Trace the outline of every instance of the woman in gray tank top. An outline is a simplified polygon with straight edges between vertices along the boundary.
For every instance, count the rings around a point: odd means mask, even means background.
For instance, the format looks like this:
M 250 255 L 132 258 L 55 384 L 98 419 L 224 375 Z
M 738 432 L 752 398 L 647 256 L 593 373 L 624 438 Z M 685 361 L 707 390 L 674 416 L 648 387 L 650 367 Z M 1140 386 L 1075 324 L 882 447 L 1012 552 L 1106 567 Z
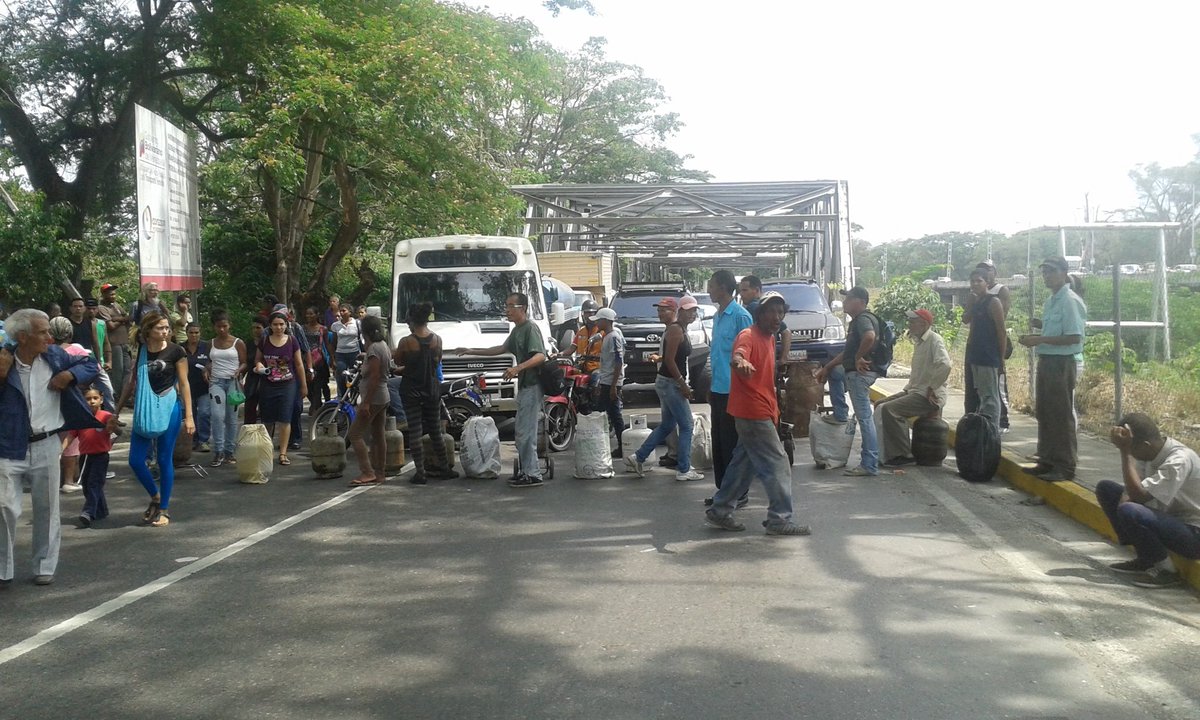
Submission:
M 385 336 L 382 322 L 378 317 L 369 316 L 360 323 L 364 338 L 368 345 L 360 382 L 360 398 L 355 417 L 347 436 L 355 453 L 360 469 L 360 475 L 350 482 L 350 486 L 373 485 L 383 483 L 385 475 L 385 409 L 390 399 L 386 384 L 391 355 Z M 367 433 L 372 437 L 369 450 L 364 437 Z

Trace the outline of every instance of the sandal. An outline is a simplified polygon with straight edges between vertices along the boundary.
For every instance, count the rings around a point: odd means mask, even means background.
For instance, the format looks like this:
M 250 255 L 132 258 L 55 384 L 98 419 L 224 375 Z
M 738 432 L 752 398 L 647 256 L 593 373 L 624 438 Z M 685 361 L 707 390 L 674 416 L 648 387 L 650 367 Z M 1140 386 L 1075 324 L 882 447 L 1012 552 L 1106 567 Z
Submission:
M 383 483 L 383 479 L 378 477 L 374 477 L 370 479 L 357 478 L 351 481 L 348 485 L 351 487 L 378 485 Z
M 285 454 L 279 454 L 279 464 L 286 466 L 291 464 L 289 457 Z
M 143 523 L 150 523 L 157 513 L 159 512 L 160 500 L 151 500 L 147 509 L 143 514 L 142 519 Z
M 169 525 L 170 519 L 169 514 L 163 510 L 158 510 L 153 519 L 149 521 L 149 525 L 153 527 L 165 527 Z

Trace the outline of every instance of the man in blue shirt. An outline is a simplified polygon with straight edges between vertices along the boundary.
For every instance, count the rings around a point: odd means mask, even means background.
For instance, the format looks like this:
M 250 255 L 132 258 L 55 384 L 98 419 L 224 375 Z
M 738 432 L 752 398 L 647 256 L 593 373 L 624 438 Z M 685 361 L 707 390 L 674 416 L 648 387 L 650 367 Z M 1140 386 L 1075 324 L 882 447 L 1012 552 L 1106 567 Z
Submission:
M 1035 319 L 1030 323 L 1042 333 L 1020 336 L 1019 341 L 1023 346 L 1035 348 L 1038 358 L 1036 373 L 1036 415 L 1038 422 L 1037 465 L 1023 468 L 1025 472 L 1050 482 L 1074 479 L 1077 458 L 1076 418 L 1074 404 L 1074 394 L 1076 382 L 1076 354 L 1082 352 L 1087 309 L 1081 298 L 1070 289 L 1067 260 L 1059 256 L 1046 259 L 1040 266 L 1044 283 L 1051 293 L 1045 304 L 1042 321 Z
M 732 350 L 738 333 L 754 324 L 750 312 L 734 300 L 737 284 L 733 274 L 727 270 L 717 270 L 707 284 L 707 291 L 719 309 L 714 318 L 710 350 L 710 360 L 712 377 L 710 395 L 714 471 L 716 487 L 719 488 L 738 441 L 738 436 L 734 420 L 727 412 L 731 381 Z

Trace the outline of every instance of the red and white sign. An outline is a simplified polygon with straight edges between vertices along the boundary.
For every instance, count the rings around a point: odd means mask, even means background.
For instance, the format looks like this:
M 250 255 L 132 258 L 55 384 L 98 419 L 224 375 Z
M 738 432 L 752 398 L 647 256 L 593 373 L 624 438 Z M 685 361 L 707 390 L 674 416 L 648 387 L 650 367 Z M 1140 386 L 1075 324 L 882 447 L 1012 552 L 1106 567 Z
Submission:
M 196 155 L 195 146 L 187 134 L 146 108 L 137 105 L 135 119 L 139 262 L 142 283 L 154 282 L 164 291 L 190 290 L 202 288 Z

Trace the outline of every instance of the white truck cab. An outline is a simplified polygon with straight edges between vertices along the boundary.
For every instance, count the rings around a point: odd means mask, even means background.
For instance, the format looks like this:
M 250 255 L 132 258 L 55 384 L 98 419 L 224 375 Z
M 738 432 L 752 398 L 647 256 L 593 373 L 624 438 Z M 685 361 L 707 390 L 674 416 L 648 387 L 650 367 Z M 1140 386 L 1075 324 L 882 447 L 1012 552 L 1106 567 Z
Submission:
M 441 337 L 444 349 L 443 372 L 445 379 L 453 379 L 481 372 L 486 374 L 486 391 L 491 397 L 494 411 L 505 414 L 516 413 L 516 382 L 502 380 L 503 371 L 519 362 L 510 353 L 497 356 L 457 356 L 451 351 L 459 347 L 489 347 L 503 344 L 514 325 L 505 318 L 505 299 L 513 292 L 524 293 L 529 299 L 528 316 L 537 325 L 549 353 L 555 351 L 550 328 L 550 311 L 562 312 L 561 306 L 549 310 L 545 304 L 537 259 L 532 243 L 527 238 L 477 235 L 456 235 L 402 240 L 396 244 L 393 260 L 391 335 L 393 345 L 410 333 L 405 320 L 410 305 L 429 301 L 434 308 L 429 328 Z

